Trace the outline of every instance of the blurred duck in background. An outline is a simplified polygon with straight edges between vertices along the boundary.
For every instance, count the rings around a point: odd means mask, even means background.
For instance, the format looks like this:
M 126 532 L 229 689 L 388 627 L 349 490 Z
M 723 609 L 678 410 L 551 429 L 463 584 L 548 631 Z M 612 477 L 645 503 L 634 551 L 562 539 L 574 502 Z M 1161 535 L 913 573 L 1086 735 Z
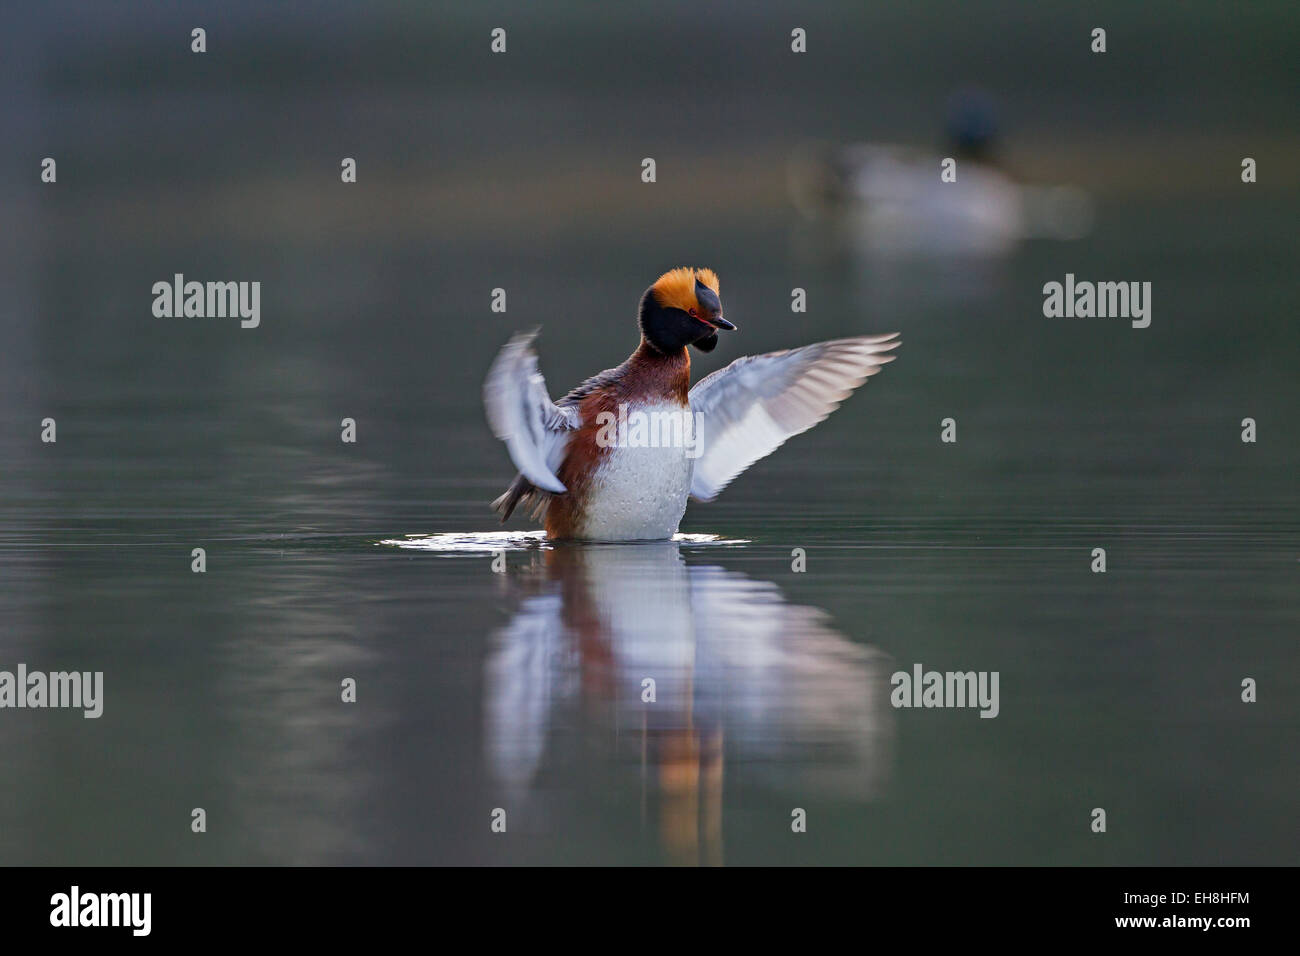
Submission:
M 996 106 L 988 94 L 967 91 L 950 100 L 943 152 L 883 143 L 807 147 L 791 160 L 789 178 L 792 200 L 805 220 L 834 229 L 837 238 L 862 255 L 995 257 L 1010 254 L 1023 239 L 1074 240 L 1089 234 L 1093 219 L 1092 199 L 1084 190 L 1070 185 L 1038 186 L 1019 183 L 1002 158 Z

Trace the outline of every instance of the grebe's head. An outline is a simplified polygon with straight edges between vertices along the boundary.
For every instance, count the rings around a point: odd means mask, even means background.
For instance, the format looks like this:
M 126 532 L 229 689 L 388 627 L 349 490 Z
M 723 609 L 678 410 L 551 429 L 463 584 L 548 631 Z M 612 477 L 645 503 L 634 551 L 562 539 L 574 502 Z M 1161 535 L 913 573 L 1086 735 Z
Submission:
M 712 270 L 683 267 L 664 273 L 645 292 L 640 303 L 639 324 L 643 336 L 650 345 L 666 354 L 673 354 L 691 344 L 703 352 L 712 351 L 716 346 L 718 330 L 734 331 L 737 327 L 723 317 L 717 276 Z

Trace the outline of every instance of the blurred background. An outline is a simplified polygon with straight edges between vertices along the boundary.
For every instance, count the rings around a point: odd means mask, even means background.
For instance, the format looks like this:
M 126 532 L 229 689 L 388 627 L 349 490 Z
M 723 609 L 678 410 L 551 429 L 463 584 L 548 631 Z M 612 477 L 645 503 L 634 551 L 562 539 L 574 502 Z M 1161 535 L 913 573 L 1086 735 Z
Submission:
M 785 3 L 297 4 L 49 3 L 9 11 L 0 38 L 0 289 L 0 668 L 103 670 L 105 712 L 0 711 L 0 863 L 405 863 L 1278 864 L 1296 860 L 1297 649 L 1296 230 L 1300 193 L 1295 4 Z M 554 549 L 512 536 L 504 576 L 473 536 L 496 528 L 487 506 L 515 472 L 483 421 L 479 388 L 493 354 L 515 330 L 541 325 L 541 361 L 553 396 L 632 351 L 637 297 L 665 268 L 711 266 L 738 334 L 695 363 L 698 376 L 743 355 L 851 334 L 901 331 L 900 358 L 825 423 L 750 469 L 714 504 L 689 508 L 682 530 L 721 538 L 646 549 Z M 1001 716 L 889 708 L 889 673 L 913 665 L 1001 672 Z M 191 279 L 261 281 L 261 324 L 153 317 L 151 286 L 179 272 Z M 1081 279 L 1152 282 L 1152 321 L 1044 318 L 1042 286 L 1069 273 Z M 380 540 L 452 533 L 471 535 L 464 549 L 398 550 Z M 954 199 L 939 191 L 938 158 L 960 155 Z M 647 673 L 665 689 L 657 710 L 639 700 Z M 1107 808 L 1108 833 L 1089 832 L 1091 808 Z M 190 833 L 191 808 L 207 809 L 208 833 Z M 1259 680 L 1259 702 L 1240 702 L 1242 678 Z M 1107 548 L 1107 574 L 1089 572 L 1093 547 Z M 358 680 L 357 703 L 339 702 L 342 678 Z M 507 835 L 489 832 L 494 807 L 508 811 Z M 808 833 L 790 833 L 792 808 L 808 811 Z M 342 418 L 357 420 L 358 442 L 339 442 Z M 1258 161 L 1258 183 L 1241 182 L 1242 157 Z M 207 549 L 207 573 L 190 573 L 193 547 Z M 40 182 L 42 158 L 57 159 L 57 183 Z M 340 182 L 342 158 L 357 159 L 357 183 Z M 43 418 L 57 420 L 57 444 L 39 441 Z M 207 53 L 190 53 L 192 28 L 206 29 Z M 959 441 L 940 443 L 940 419 L 952 417 Z M 1107 53 L 1090 52 L 1092 28 L 1107 30 Z M 490 53 L 492 28 L 507 30 L 507 52 Z M 1240 441 L 1244 417 L 1258 421 L 1258 442 Z M 807 30 L 807 53 L 791 52 L 793 28 Z M 490 311 L 492 289 L 507 290 L 507 312 Z

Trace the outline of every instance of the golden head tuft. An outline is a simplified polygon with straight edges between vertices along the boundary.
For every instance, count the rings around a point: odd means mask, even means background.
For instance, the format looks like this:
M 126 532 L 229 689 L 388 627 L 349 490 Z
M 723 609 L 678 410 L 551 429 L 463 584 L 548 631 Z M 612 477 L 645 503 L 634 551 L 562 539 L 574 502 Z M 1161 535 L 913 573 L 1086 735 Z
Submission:
M 665 307 L 678 308 L 688 312 L 699 307 L 695 290 L 697 281 L 711 289 L 715 294 L 719 293 L 719 284 L 717 276 L 711 269 L 683 267 L 667 271 L 655 281 L 652 288 L 659 303 Z

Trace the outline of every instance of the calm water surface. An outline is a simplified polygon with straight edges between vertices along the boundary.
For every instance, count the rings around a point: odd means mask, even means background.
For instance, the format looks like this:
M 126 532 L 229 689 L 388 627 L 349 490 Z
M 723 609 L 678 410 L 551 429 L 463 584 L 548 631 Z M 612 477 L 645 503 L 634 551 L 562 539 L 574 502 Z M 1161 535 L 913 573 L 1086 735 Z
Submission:
M 14 199 L 40 232 L 11 245 L 0 381 L 0 667 L 104 671 L 104 715 L 14 710 L 0 715 L 0 863 L 588 863 L 1141 864 L 1294 863 L 1300 704 L 1297 585 L 1296 202 L 1231 199 L 1101 202 L 1096 234 L 1079 244 L 1031 244 L 1004 260 L 867 262 L 808 237 L 784 207 L 719 215 L 683 236 L 678 219 L 642 216 L 642 228 L 394 237 L 381 229 L 274 239 L 275 203 L 259 205 L 217 239 L 177 239 L 162 208 L 96 206 L 70 187 L 56 200 Z M 483 421 L 478 390 L 490 358 L 514 330 L 542 324 L 541 361 L 554 395 L 631 351 L 636 297 L 661 269 L 685 261 L 716 267 L 737 333 L 696 365 L 700 375 L 739 355 L 856 333 L 902 332 L 901 357 L 828 421 L 747 472 L 713 505 L 691 505 L 676 544 L 552 547 L 512 536 L 501 575 L 474 535 L 497 531 L 487 505 L 514 473 Z M 263 325 L 153 319 L 147 289 L 176 272 L 263 281 Z M 1069 272 L 1088 279 L 1152 281 L 1153 323 L 1044 319 L 1040 287 Z M 924 668 L 1000 672 L 1000 714 L 890 707 L 890 674 Z M 381 541 L 454 533 L 462 547 L 402 548 Z M 488 289 L 509 288 L 509 313 L 488 312 Z M 809 312 L 789 312 L 792 287 L 809 289 Z M 1107 835 L 1089 832 L 1092 807 L 1108 810 Z M 58 443 L 40 443 L 38 422 L 57 419 Z M 207 810 L 208 833 L 190 833 L 191 808 Z M 343 417 L 358 421 L 357 444 L 339 442 Z M 1240 442 L 1242 418 L 1257 419 L 1259 442 Z M 1239 701 L 1244 677 L 1258 680 L 1258 703 Z M 956 419 L 958 442 L 940 443 L 940 420 Z M 207 549 L 207 573 L 190 572 L 194 547 Z M 489 831 L 494 808 L 507 811 L 507 834 Z M 1089 571 L 1096 547 L 1107 549 L 1107 573 Z M 356 679 L 356 703 L 339 701 L 343 679 Z M 807 833 L 790 833 L 794 809 L 807 811 Z

